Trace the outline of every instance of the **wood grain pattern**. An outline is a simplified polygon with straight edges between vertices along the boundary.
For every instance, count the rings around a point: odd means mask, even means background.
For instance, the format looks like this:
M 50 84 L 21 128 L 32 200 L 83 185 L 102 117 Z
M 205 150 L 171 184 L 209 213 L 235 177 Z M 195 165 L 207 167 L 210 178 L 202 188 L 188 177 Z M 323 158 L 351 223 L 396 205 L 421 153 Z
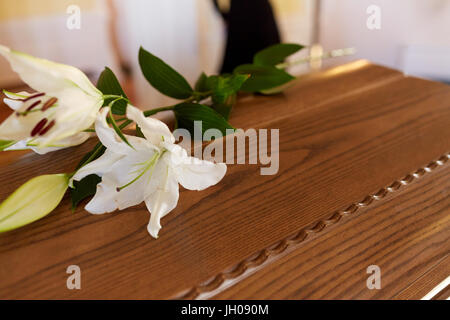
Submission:
M 450 254 L 448 254 L 443 258 L 420 277 L 414 281 L 406 288 L 397 294 L 394 299 L 401 300 L 410 299 L 408 300 L 416 299 L 420 299 L 427 295 L 430 291 L 441 283 L 450 273 Z
M 329 231 L 319 237 L 292 249 L 282 257 L 279 256 L 255 273 L 216 295 L 217 299 L 243 298 L 248 299 L 266 299 L 271 298 L 296 299 L 392 299 L 407 284 L 411 283 L 421 275 L 424 270 L 433 269 L 434 265 L 440 262 L 442 256 L 448 255 L 450 235 L 450 216 L 448 212 L 450 205 L 450 164 L 420 178 L 407 187 L 396 192 L 358 212 L 347 221 L 336 226 L 331 226 Z M 369 265 L 378 265 L 381 270 L 381 290 L 369 290 L 366 285 L 366 281 L 369 276 L 366 271 Z M 445 227 L 441 232 L 435 232 L 438 227 Z M 415 298 L 422 298 L 429 290 L 421 296 Z
M 258 165 L 230 165 L 225 179 L 216 186 L 201 192 L 181 191 L 179 206 L 162 221 L 163 228 L 158 240 L 151 239 L 145 230 L 149 215 L 143 205 L 115 213 L 96 216 L 79 209 L 74 213 L 70 212 L 67 198 L 51 215 L 26 227 L 0 235 L 0 298 L 164 298 L 203 297 L 338 298 L 393 297 L 407 288 L 448 255 L 449 207 L 448 162 L 443 158 L 450 150 L 450 88 L 445 85 L 403 76 L 399 72 L 360 61 L 305 78 L 279 97 L 242 97 L 230 121 L 237 127 L 280 128 L 280 169 L 276 176 L 260 176 Z M 270 248 L 342 210 L 376 193 L 415 171 L 421 178 L 409 185 L 376 201 L 353 217 L 341 221 L 291 250 L 282 250 L 269 261 L 240 275 L 236 272 L 243 261 L 254 258 L 265 249 Z M 73 150 L 66 150 L 39 157 L 30 153 L 13 153 L 0 157 L 1 200 L 33 174 L 69 171 L 79 159 L 68 159 Z M 386 271 L 384 288 L 378 292 L 364 290 L 366 275 L 360 272 L 372 258 L 378 258 L 382 269 Z M 66 288 L 66 267 L 72 264 L 80 265 L 82 272 L 82 289 L 74 292 Z M 416 170 L 430 164 L 431 160 L 437 160 L 428 173 Z M 231 282 L 221 283 L 220 274 L 231 273 Z M 342 252 L 333 259 L 329 256 L 334 252 Z M 89 150 L 89 143 L 77 149 Z

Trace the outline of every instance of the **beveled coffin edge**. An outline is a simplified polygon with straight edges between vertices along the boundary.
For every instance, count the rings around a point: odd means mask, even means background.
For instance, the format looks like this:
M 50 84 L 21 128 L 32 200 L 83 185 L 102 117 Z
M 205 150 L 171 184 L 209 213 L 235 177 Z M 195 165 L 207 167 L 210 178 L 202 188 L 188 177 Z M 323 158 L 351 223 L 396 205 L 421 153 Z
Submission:
M 329 218 L 319 220 L 311 225 L 300 230 L 259 251 L 228 269 L 221 272 L 208 280 L 197 285 L 180 293 L 175 299 L 200 299 L 212 297 L 222 289 L 226 289 L 238 280 L 244 278 L 262 267 L 270 259 L 275 259 L 282 254 L 288 249 L 292 249 L 324 230 L 328 227 L 336 224 L 341 221 L 346 217 L 359 213 L 361 208 L 366 208 L 376 201 L 380 201 L 386 198 L 388 194 L 394 193 L 400 189 L 403 189 L 428 173 L 433 172 L 436 168 L 441 167 L 450 163 L 450 151 L 437 158 L 426 165 L 380 189 L 376 192 L 368 195 L 360 201 L 352 203 L 343 210 L 339 210 L 330 215 Z

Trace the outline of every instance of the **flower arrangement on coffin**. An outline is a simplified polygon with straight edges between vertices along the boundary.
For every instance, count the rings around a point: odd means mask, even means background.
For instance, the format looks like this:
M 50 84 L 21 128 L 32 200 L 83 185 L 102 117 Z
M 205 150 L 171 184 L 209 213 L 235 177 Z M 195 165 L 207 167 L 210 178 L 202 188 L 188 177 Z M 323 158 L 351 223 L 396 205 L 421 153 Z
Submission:
M 81 144 L 95 134 L 100 141 L 91 152 L 87 153 L 73 172 L 38 176 L 25 183 L 0 204 L 0 232 L 16 229 L 46 216 L 60 203 L 66 191 L 70 189 L 73 209 L 83 199 L 94 196 L 84 207 L 89 213 L 98 214 L 124 209 L 144 202 L 151 215 L 147 230 L 155 239 L 161 227 L 159 220 L 177 206 L 180 184 L 188 190 L 202 190 L 218 183 L 225 176 L 227 165 L 190 157 L 184 149 L 175 143 L 175 138 L 166 124 L 150 116 L 162 111 L 173 110 L 177 126 L 192 131 L 194 121 L 202 121 L 203 131 L 214 127 L 225 134 L 226 129 L 233 129 L 228 119 L 237 95 L 240 91 L 253 93 L 272 94 L 280 92 L 295 78 L 284 70 L 290 64 L 283 61 L 289 56 L 301 50 L 304 46 L 293 44 L 277 44 L 255 54 L 253 63 L 239 66 L 230 74 L 208 76 L 202 72 L 193 89 L 180 74 L 160 59 L 142 48 L 139 52 L 139 64 L 145 77 L 151 85 L 165 95 L 182 101 L 178 104 L 142 112 L 131 104 L 112 71 L 108 67 L 103 71 L 95 87 L 81 71 L 73 67 L 52 62 L 15 51 L 0 45 L 0 54 L 9 61 L 13 69 L 34 92 L 5 92 L 4 102 L 14 111 L 0 126 L 0 151 L 28 149 L 41 154 Z M 122 131 L 132 123 L 136 124 L 136 135 L 127 135 Z M 332 51 L 331 57 L 348 54 L 351 50 Z

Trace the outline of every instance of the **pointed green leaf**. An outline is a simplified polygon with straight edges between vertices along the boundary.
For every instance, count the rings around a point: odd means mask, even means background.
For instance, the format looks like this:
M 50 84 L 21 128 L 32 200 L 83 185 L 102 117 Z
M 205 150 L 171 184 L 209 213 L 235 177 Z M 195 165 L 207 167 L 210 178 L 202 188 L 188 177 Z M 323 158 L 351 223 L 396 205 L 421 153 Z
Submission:
M 228 120 L 232 110 L 234 103 L 235 105 L 237 95 L 235 94 L 231 94 L 222 102 L 213 103 L 212 108 L 220 114 L 227 120 Z
M 179 128 L 184 128 L 190 131 L 193 136 L 194 132 L 194 121 L 202 121 L 202 134 L 208 129 L 215 128 L 221 131 L 223 135 L 226 135 L 226 129 L 234 129 L 225 119 L 224 117 L 211 108 L 205 105 L 193 103 L 182 103 L 175 106 L 174 110 L 177 122 Z
M 142 131 L 142 130 L 139 125 L 136 124 L 136 136 L 139 137 L 144 138 L 145 140 L 145 136 Z
M 208 76 L 203 72 L 202 72 L 196 82 L 194 88 L 196 92 L 205 92 L 209 90 L 210 90 L 207 85 Z
M 139 63 L 144 76 L 152 86 L 162 93 L 170 97 L 178 99 L 186 99 L 192 96 L 193 90 L 185 78 L 162 60 L 141 47 L 139 53 Z
M 52 175 L 44 175 L 33 178 L 24 184 L 0 204 L 0 232 L 12 230 L 37 220 L 49 214 L 61 201 L 68 187 L 69 177 L 65 174 L 54 174 Z
M 104 70 L 101 74 L 98 80 L 97 84 L 97 88 L 105 95 L 114 95 L 121 96 L 127 98 L 126 94 L 125 94 L 112 70 L 107 67 L 106 66 Z M 127 101 L 121 100 L 114 103 L 112 110 L 113 114 L 122 115 L 126 114 Z M 104 106 L 108 105 L 115 98 L 110 98 L 104 100 Z
M 105 152 L 106 149 L 107 148 L 103 146 L 101 142 L 100 142 L 96 144 L 96 146 L 91 151 L 84 155 L 80 162 L 78 164 L 76 168 L 76 170 L 77 170 L 86 164 L 97 159 L 98 158 Z
M 209 86 L 212 90 L 212 98 L 214 103 L 224 103 L 230 95 L 237 93 L 246 80 L 249 78 L 250 74 L 243 74 L 237 73 L 232 75 L 226 76 L 211 76 L 208 80 Z
M 284 61 L 286 57 L 291 55 L 304 48 L 304 46 L 297 44 L 281 43 L 283 44 L 276 44 L 268 47 L 262 50 L 255 54 L 253 62 L 256 65 L 270 66 L 274 66 Z
M 97 184 L 101 182 L 101 178 L 94 174 L 92 174 L 85 177 L 79 181 L 73 181 L 73 188 L 70 189 L 72 209 L 75 209 L 80 202 L 86 198 L 95 194 L 97 189 Z
M 216 76 L 210 76 L 207 80 L 208 87 L 212 90 L 211 96 L 213 103 L 213 108 L 218 112 L 226 119 L 228 119 L 233 105 L 236 99 L 236 94 L 239 90 L 245 81 L 249 78 L 249 74 L 240 74 L 236 73 L 236 74 Z
M 294 77 L 283 70 L 281 70 L 271 66 L 262 66 L 249 64 L 245 64 L 237 67 L 233 72 L 240 74 L 250 74 L 251 76 L 245 81 L 240 90 L 247 92 L 258 92 L 280 86 L 294 79 Z

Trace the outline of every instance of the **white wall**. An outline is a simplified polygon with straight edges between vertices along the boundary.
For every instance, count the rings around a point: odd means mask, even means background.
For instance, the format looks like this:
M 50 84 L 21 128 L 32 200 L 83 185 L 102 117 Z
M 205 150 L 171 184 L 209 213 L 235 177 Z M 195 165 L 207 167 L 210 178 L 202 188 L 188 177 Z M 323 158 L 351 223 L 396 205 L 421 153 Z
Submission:
M 450 80 L 450 0 L 338 0 L 322 0 L 320 43 L 327 49 L 346 47 L 356 47 L 358 54 L 346 60 L 357 58 L 365 58 L 377 63 L 403 70 L 409 73 L 430 78 Z M 381 30 L 369 30 L 366 26 L 366 21 L 368 17 L 366 10 L 369 5 L 378 5 L 381 10 Z
M 133 76 L 136 88 L 137 99 L 146 109 L 175 102 L 175 100 L 164 96 L 151 87 L 142 76 L 137 59 L 139 47 L 141 46 L 164 60 L 183 75 L 190 83 L 194 83 L 201 71 L 210 72 L 215 72 L 221 60 L 221 54 L 224 38 L 224 31 L 220 16 L 215 12 L 211 1 L 199 0 L 131 0 L 126 1 L 116 0 L 116 5 L 121 17 L 119 25 L 124 26 L 119 31 L 121 46 L 125 48 L 127 60 L 131 63 L 135 72 Z
M 50 60 L 73 65 L 85 71 L 93 74 L 95 78 L 103 69 L 107 65 L 113 68 L 117 68 L 111 45 L 107 22 L 108 16 L 103 1 L 97 0 L 94 7 L 81 11 L 81 29 L 70 30 L 65 26 L 69 16 L 64 9 L 57 13 L 32 17 L 19 17 L 15 19 L 8 19 L 0 21 L 0 43 L 16 50 L 28 53 L 38 57 L 45 58 Z M 5 59 L 0 58 L 0 87 L 15 85 L 20 81 Z M 14 1 L 9 4 L 14 6 Z

